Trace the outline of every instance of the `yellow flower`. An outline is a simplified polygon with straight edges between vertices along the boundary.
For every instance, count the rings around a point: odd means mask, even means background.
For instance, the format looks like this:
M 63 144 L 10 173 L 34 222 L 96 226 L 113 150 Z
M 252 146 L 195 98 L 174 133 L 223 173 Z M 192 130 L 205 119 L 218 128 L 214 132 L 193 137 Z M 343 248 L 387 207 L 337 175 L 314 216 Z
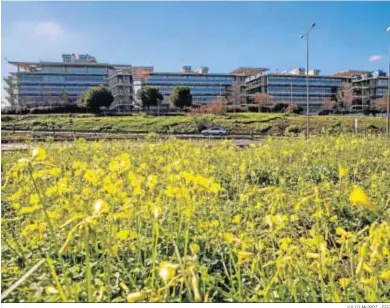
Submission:
M 119 285 L 121 289 L 127 293 L 131 292 L 130 291 L 129 289 L 124 282 L 120 282 L 120 284 Z
M 162 212 L 162 208 L 159 206 L 154 206 L 153 211 L 153 212 L 155 219 L 157 219 L 161 216 Z
M 239 264 L 246 263 L 251 261 L 251 258 L 253 254 L 249 252 L 243 251 L 239 251 L 238 254 L 238 262 Z
M 241 217 L 239 215 L 235 215 L 237 216 L 234 216 L 233 221 L 233 223 L 238 224 L 241 222 Z
M 126 240 L 128 238 L 130 231 L 128 230 L 122 230 L 116 233 L 116 238 L 120 240 Z
M 102 200 L 97 200 L 94 204 L 94 211 L 93 215 L 97 215 L 102 213 L 104 212 L 108 212 L 109 209 L 109 205 L 107 203 Z
M 321 256 L 317 253 L 313 253 L 309 252 L 307 254 L 306 252 L 306 257 L 309 258 L 313 259 L 317 259 Z
M 98 177 L 96 173 L 94 172 L 96 171 L 91 170 L 87 170 L 84 175 L 84 179 L 89 182 L 93 184 L 97 184 L 98 180 Z
M 37 160 L 39 161 L 45 159 L 46 157 L 46 152 L 43 148 L 39 147 L 35 148 L 32 152 L 32 157 Z
M 39 203 L 39 198 L 38 194 L 35 193 L 31 195 L 30 198 L 30 204 L 35 205 Z
M 60 292 L 57 289 L 52 286 L 48 286 L 47 288 L 46 286 L 45 293 L 48 295 L 57 294 Z
M 18 160 L 17 165 L 18 167 L 22 169 L 27 167 L 29 162 L 29 160 L 25 158 L 22 158 Z
M 199 252 L 200 248 L 198 244 L 194 243 L 191 243 L 190 246 L 190 250 L 193 255 Z
M 336 303 L 340 303 L 341 301 L 341 300 L 339 296 L 337 293 L 333 293 L 332 296 L 332 302 Z
M 142 292 L 137 292 L 129 294 L 127 296 L 127 301 L 130 303 L 134 303 L 140 300 L 144 299 L 144 293 Z
M 339 280 L 340 286 L 344 289 L 348 287 L 348 286 L 351 282 L 351 279 L 347 278 L 342 278 L 340 279 Z
M 363 284 L 369 285 L 376 284 L 378 282 L 376 278 L 374 277 L 370 277 L 372 278 L 363 278 L 359 281 Z
M 163 261 L 164 262 L 161 262 L 159 269 L 159 275 L 166 285 L 176 274 L 176 270 L 178 267 L 178 265 Z
M 375 211 L 375 209 L 372 204 L 365 192 L 359 187 L 355 187 L 353 191 L 351 193 L 349 197 L 350 202 L 356 205 L 357 205 L 370 209 L 371 211 Z
M 347 174 L 347 170 L 340 165 L 339 166 L 339 177 L 340 179 L 344 178 Z
M 379 278 L 386 281 L 390 280 L 390 270 L 386 270 L 388 271 L 384 271 L 380 273 Z
M 215 194 L 219 192 L 221 189 L 221 185 L 217 183 L 212 183 L 209 189 L 210 194 L 211 193 L 215 193 Z
M 234 240 L 234 235 L 231 233 L 225 233 L 224 237 L 226 242 L 228 243 L 226 244 L 231 244 Z
M 37 211 L 41 208 L 37 205 L 33 205 L 33 206 L 26 207 L 22 207 L 19 212 L 21 214 L 29 214 Z

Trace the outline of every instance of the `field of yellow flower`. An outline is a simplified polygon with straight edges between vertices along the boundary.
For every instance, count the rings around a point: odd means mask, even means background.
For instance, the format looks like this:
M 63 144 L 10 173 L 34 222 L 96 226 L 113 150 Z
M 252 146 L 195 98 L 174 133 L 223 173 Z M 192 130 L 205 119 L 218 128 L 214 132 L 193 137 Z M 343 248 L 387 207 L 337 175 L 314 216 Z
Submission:
M 46 143 L 32 146 L 30 152 L 2 153 L 2 302 L 286 302 L 390 302 L 390 143 L 383 138 L 342 136 L 338 137 L 315 137 L 310 140 L 269 140 L 243 149 L 236 147 L 227 141 L 212 145 L 202 142 L 175 140 L 162 141 L 150 139 L 146 142 L 86 142 L 82 140 L 66 144 Z

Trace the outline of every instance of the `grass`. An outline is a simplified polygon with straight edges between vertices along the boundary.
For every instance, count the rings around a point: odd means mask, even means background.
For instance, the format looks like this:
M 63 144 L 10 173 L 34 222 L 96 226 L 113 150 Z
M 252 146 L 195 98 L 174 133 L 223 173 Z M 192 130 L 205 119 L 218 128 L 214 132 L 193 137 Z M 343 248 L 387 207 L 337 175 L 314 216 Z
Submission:
M 221 126 L 231 133 L 260 133 L 272 135 L 281 135 L 287 132 L 297 134 L 304 132 L 306 125 L 306 116 L 256 113 L 238 113 L 223 116 L 205 115 L 194 116 L 190 115 L 176 116 L 143 116 L 139 115 L 114 117 L 98 117 L 91 115 L 77 115 L 73 116 L 74 129 L 82 131 L 96 131 L 101 132 L 120 131 L 136 133 L 141 132 L 172 133 L 198 133 L 202 128 L 215 125 Z M 53 126 L 58 130 L 72 130 L 68 116 L 62 115 L 36 115 L 14 116 L 2 116 L 2 129 L 31 130 L 52 130 Z M 313 134 L 325 133 L 338 134 L 342 132 L 354 132 L 354 117 L 336 116 L 311 116 L 311 130 Z M 359 132 L 366 132 L 377 133 L 385 131 L 385 119 L 370 117 L 357 117 L 359 122 Z
M 82 140 L 64 144 L 58 143 L 32 144 L 30 152 L 2 153 L 2 280 L 3 302 L 301 302 L 388 302 L 390 286 L 390 163 L 389 141 L 374 135 L 358 138 L 345 134 L 338 137 L 314 137 L 310 139 L 280 140 L 268 138 L 262 143 L 241 150 L 226 140 L 212 147 L 206 142 L 183 141 L 172 138 L 164 142 L 149 135 L 145 142 L 136 144 L 129 141 L 88 143 Z

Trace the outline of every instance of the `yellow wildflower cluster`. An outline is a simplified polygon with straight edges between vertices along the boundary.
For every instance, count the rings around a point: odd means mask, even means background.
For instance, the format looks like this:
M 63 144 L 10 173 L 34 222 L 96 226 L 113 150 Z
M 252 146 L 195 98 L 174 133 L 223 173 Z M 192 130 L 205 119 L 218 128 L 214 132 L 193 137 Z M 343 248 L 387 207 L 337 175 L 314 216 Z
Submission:
M 388 142 L 378 137 L 359 138 L 341 137 L 313 137 L 308 143 L 304 140 L 275 140 L 271 138 L 245 148 L 236 148 L 228 141 L 212 144 L 172 139 L 162 141 L 154 138 L 144 142 L 88 142 L 81 140 L 66 144 L 50 143 L 32 146 L 30 153 L 4 153 L 2 195 L 2 290 L 7 289 L 43 258 L 51 257 L 50 266 L 43 266 L 28 278 L 29 285 L 10 293 L 4 301 L 49 302 L 63 301 L 76 302 L 213 302 L 233 301 L 264 302 L 385 302 L 389 300 L 390 278 L 390 212 L 389 203 L 390 169 Z

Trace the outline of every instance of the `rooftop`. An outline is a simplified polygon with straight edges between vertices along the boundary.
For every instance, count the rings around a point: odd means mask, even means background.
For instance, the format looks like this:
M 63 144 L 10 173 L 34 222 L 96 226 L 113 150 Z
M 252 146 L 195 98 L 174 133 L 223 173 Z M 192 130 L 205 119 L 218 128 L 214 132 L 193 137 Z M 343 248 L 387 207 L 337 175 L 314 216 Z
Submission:
M 350 78 L 354 77 L 358 75 L 367 74 L 365 73 L 370 73 L 370 71 L 362 70 L 344 70 L 346 71 L 341 71 L 331 74 L 331 76 L 340 77 L 350 77 Z
M 244 67 L 239 67 L 231 72 L 230 74 L 235 75 L 249 76 L 253 76 L 258 74 L 270 70 L 267 68 L 262 68 Z

